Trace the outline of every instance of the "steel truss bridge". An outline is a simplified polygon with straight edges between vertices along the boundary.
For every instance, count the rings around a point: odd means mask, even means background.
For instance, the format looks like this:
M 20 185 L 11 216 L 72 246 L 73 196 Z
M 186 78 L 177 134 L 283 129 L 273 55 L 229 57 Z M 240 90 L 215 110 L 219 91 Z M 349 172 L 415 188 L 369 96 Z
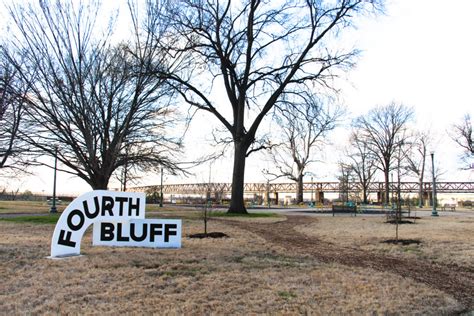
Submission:
M 192 184 L 166 184 L 161 187 L 161 185 L 144 186 L 129 188 L 128 190 L 133 192 L 160 193 L 162 188 L 163 194 L 194 195 L 214 193 L 227 194 L 231 194 L 231 183 L 196 183 Z M 303 184 L 303 191 L 308 193 L 315 192 L 334 193 L 347 192 L 356 193 L 362 191 L 361 183 L 355 182 L 343 183 L 337 182 L 309 182 Z M 297 184 L 293 183 L 245 183 L 244 188 L 245 194 L 284 193 L 295 193 Z M 474 182 L 437 182 L 436 187 L 436 193 L 474 193 Z M 418 182 L 400 182 L 400 189 L 401 193 L 418 193 L 420 187 Z M 381 182 L 374 182 L 369 185 L 368 193 L 379 193 L 384 192 L 385 183 Z M 433 184 L 425 181 L 422 185 L 422 192 L 427 193 L 433 191 Z M 389 191 L 396 191 L 399 183 L 393 182 L 389 184 Z

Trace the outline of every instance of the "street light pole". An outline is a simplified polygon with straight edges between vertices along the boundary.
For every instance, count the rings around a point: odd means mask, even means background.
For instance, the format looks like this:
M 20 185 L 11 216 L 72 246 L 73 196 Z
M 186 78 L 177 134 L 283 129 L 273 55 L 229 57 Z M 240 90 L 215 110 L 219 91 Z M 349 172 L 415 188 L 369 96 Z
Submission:
M 432 168 L 432 181 L 433 185 L 432 196 L 432 212 L 431 216 L 439 216 L 436 209 L 436 182 L 434 164 L 434 152 L 431 152 Z
M 163 207 L 163 167 L 161 167 L 161 177 L 160 194 L 160 202 L 159 206 L 162 207 Z
M 393 176 L 393 172 L 389 175 L 391 175 L 391 182 L 389 188 L 390 186 L 391 196 L 391 207 L 393 211 L 394 201 L 394 196 L 393 181 L 394 183 Z
M 57 159 L 58 149 L 56 145 L 55 150 L 55 160 L 54 169 L 53 188 L 53 198 L 52 205 L 50 211 L 50 213 L 57 213 L 56 202 L 56 189 L 57 171 Z
M 125 162 L 123 172 L 123 191 L 126 191 L 127 189 L 127 179 L 128 173 L 127 175 L 128 169 L 128 145 L 126 142 L 125 153 Z

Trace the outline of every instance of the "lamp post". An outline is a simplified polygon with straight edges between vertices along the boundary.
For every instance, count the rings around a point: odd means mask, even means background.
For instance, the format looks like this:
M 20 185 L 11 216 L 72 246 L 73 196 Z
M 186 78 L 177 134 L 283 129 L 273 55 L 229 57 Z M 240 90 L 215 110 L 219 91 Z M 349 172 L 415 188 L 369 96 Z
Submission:
M 268 178 L 267 180 L 266 191 L 266 195 L 267 207 L 270 208 L 270 186 Z
M 50 211 L 50 213 L 57 213 L 56 202 L 56 188 L 57 170 L 57 157 L 58 149 L 56 145 L 55 150 L 55 160 L 54 169 L 53 188 L 53 198 L 52 205 Z
M 434 164 L 434 152 L 431 152 L 432 168 L 432 181 L 433 185 L 432 196 L 432 212 L 431 216 L 439 216 L 436 209 L 436 182 Z
M 163 167 L 161 167 L 161 177 L 160 194 L 160 201 L 159 206 L 162 207 L 163 207 Z
M 394 196 L 393 181 L 394 183 L 393 176 L 393 172 L 389 175 L 391 175 L 391 181 L 389 187 L 390 187 L 391 195 L 391 207 L 393 211 L 394 208 Z

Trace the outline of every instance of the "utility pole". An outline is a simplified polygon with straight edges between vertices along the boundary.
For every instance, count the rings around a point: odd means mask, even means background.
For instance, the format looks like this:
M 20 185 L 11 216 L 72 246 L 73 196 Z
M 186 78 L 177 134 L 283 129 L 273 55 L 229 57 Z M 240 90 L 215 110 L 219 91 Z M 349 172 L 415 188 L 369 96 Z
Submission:
M 393 175 L 393 171 L 391 174 L 391 183 L 389 185 L 391 186 L 390 191 L 391 189 L 391 194 L 392 198 L 391 199 L 391 206 L 393 211 L 394 195 L 393 182 L 394 184 Z
M 163 207 L 163 167 L 161 167 L 161 177 L 160 194 L 160 201 L 159 206 L 162 207 Z
M 57 213 L 56 202 L 56 190 L 57 172 L 57 162 L 58 148 L 56 145 L 55 150 L 55 160 L 54 169 L 53 188 L 53 196 L 52 205 L 50 211 L 50 213 Z
M 128 166 L 128 162 L 129 156 L 128 158 L 129 153 L 128 148 L 128 144 L 126 144 L 125 151 L 126 152 L 125 156 L 125 160 L 123 180 L 123 191 L 125 191 L 127 190 L 127 186 Z

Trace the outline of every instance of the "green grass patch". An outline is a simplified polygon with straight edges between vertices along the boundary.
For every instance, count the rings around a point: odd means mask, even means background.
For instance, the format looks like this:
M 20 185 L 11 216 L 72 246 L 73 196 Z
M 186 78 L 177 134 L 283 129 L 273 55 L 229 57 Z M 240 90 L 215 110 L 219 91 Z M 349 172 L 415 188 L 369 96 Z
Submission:
M 157 204 L 146 204 L 146 211 L 149 212 L 170 212 L 179 210 L 180 209 L 175 207 L 171 207 L 165 206 L 161 207 Z
M 238 217 L 259 218 L 279 217 L 279 215 L 275 213 L 267 212 L 252 213 L 242 214 L 232 213 L 228 213 L 225 211 L 211 211 L 208 216 L 215 217 Z
M 280 291 L 279 293 L 278 291 L 278 296 L 283 297 L 281 298 L 289 299 L 296 298 L 297 296 L 296 294 L 290 291 Z
M 44 201 L 0 201 L 0 214 L 10 213 L 15 214 L 41 214 L 48 213 L 51 207 Z M 57 205 L 58 211 L 62 211 L 65 207 L 65 205 Z
M 22 216 L 17 216 L 4 218 L 0 218 L 0 221 L 12 222 L 19 223 L 23 223 L 44 224 L 56 224 L 60 216 L 60 214 L 47 214 L 49 215 L 33 216 L 28 215 Z

